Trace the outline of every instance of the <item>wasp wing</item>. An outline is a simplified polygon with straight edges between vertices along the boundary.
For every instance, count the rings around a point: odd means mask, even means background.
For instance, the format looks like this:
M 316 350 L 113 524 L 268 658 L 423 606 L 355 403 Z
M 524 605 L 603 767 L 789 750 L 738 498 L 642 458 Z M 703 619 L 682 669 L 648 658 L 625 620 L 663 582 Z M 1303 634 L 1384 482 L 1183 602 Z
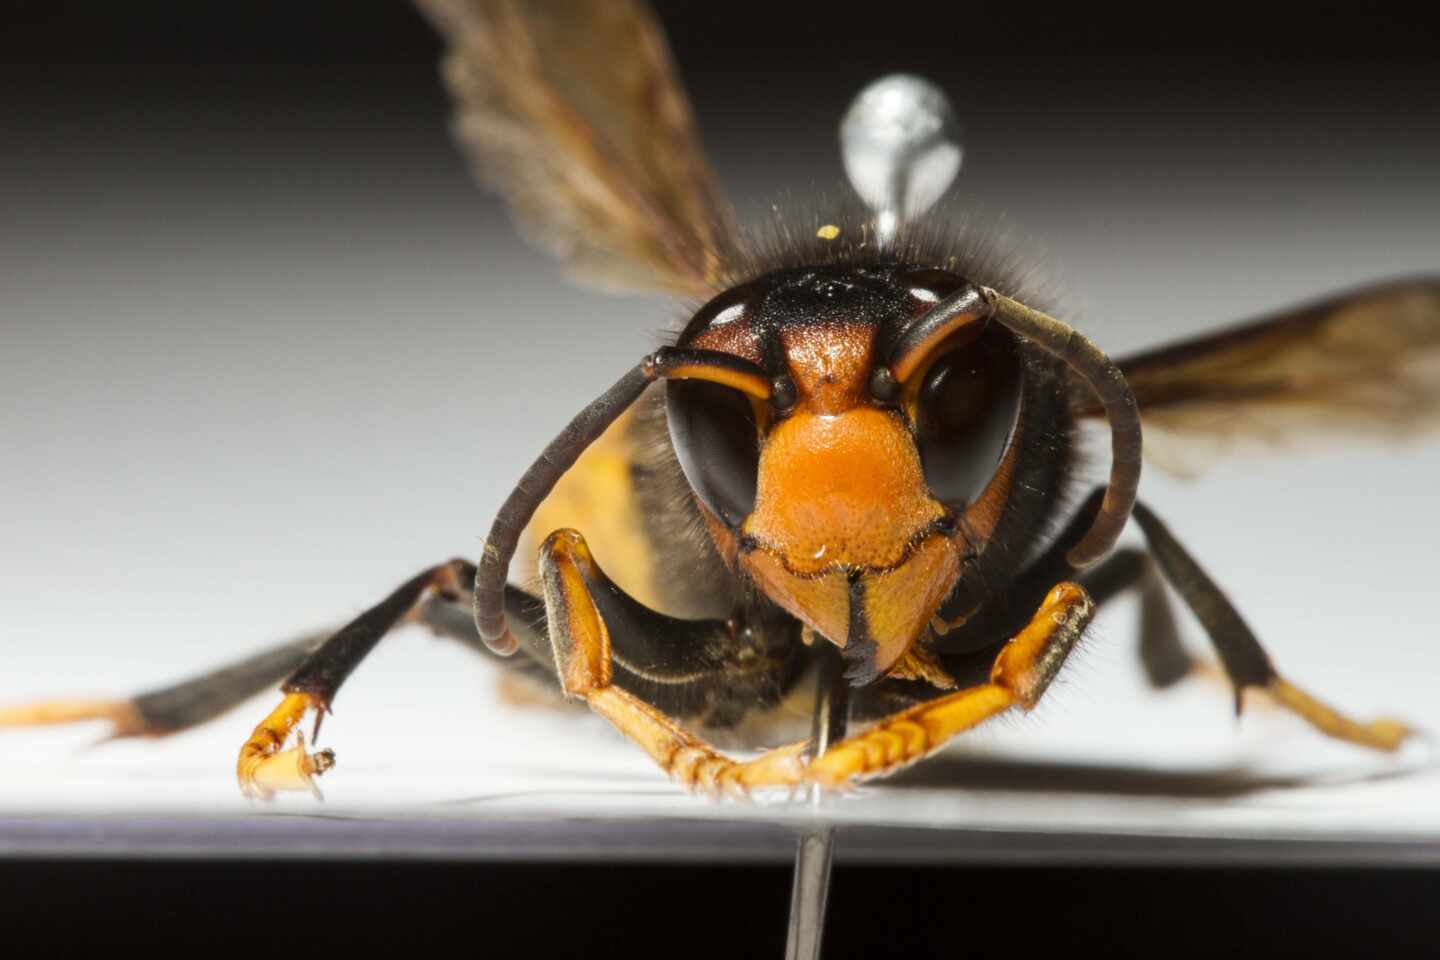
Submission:
M 1279 447 L 1307 435 L 1345 433 L 1396 437 L 1440 422 L 1440 276 L 1388 282 L 1327 298 L 1209 335 L 1121 359 L 1117 362 L 1135 392 L 1144 424 L 1147 454 L 1161 467 L 1180 473 L 1195 473 L 1198 466 L 1226 448 L 1257 443 Z M 1078 386 L 1072 388 L 1072 408 L 1082 417 L 1102 415 L 1092 396 Z
M 710 291 L 736 248 L 734 224 L 698 141 L 694 119 L 657 21 L 641 0 L 578 2 L 562 0 L 416 0 L 447 41 L 442 73 L 456 102 L 456 131 L 483 181 L 503 196 L 527 239 L 569 265 L 582 279 L 619 289 L 657 289 L 696 295 Z

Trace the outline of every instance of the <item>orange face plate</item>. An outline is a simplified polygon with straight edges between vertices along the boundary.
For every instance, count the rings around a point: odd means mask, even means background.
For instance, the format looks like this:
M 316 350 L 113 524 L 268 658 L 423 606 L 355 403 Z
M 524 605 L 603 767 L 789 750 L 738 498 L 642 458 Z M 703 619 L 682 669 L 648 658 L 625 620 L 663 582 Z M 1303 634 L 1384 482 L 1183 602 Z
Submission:
M 798 396 L 795 410 L 771 430 L 760 455 L 756 507 L 740 529 L 740 565 L 773 600 L 848 653 L 868 660 L 862 672 L 880 675 L 898 661 L 921 632 L 959 575 L 959 552 L 948 534 L 949 511 L 929 493 L 914 440 L 902 415 L 868 403 L 866 385 L 872 363 L 873 327 L 792 330 L 782 341 Z

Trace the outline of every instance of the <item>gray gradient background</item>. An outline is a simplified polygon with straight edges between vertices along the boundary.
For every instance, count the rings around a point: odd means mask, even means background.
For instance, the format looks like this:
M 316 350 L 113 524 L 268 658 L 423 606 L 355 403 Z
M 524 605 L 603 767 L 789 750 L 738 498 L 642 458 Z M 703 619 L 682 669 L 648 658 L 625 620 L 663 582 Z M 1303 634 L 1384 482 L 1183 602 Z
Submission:
M 0 113 L 0 702 L 50 693 L 123 693 L 187 674 L 291 633 L 351 616 L 426 563 L 475 552 L 499 500 L 546 440 L 680 316 L 676 304 L 581 291 L 517 239 L 497 202 L 476 190 L 445 130 L 447 106 L 434 76 L 432 39 L 405 12 L 339 28 L 262 5 L 223 43 L 215 24 L 175 24 L 158 40 L 133 24 L 68 52 L 62 28 L 27 4 L 43 42 L 3 66 Z M 762 31 L 672 4 L 663 9 L 717 168 L 741 211 L 755 212 L 784 190 L 801 197 L 840 185 L 833 125 L 856 88 L 885 69 L 922 69 L 951 89 L 966 125 L 967 159 L 957 192 L 1035 254 L 1068 297 L 1067 315 L 1114 354 L 1192 334 L 1329 290 L 1440 266 L 1440 120 L 1432 62 L 1404 45 L 1286 60 L 1260 41 L 1235 52 L 1217 49 L 1113 49 L 1086 32 L 1074 49 L 1051 36 L 1028 64 L 957 55 L 930 32 L 846 31 L 779 16 Z M 1195 485 L 1147 472 L 1142 491 L 1226 587 L 1292 678 L 1363 714 L 1392 710 L 1440 730 L 1440 637 L 1434 629 L 1437 442 L 1400 449 L 1346 446 L 1219 462 Z M 326 734 L 342 763 L 327 785 L 338 802 L 434 800 L 472 788 L 467 778 L 501 769 L 605 775 L 664 791 L 643 760 L 595 722 L 496 711 L 489 667 L 462 652 L 408 631 L 381 647 L 341 695 Z M 980 736 L 977 749 L 1061 759 L 1168 765 L 1276 765 L 1332 770 L 1371 763 L 1350 749 L 1321 744 L 1286 717 L 1251 716 L 1237 733 L 1222 692 L 1200 688 L 1154 696 L 1137 678 L 1129 604 L 1117 604 L 1041 715 Z M 95 732 L 45 731 L 0 737 L 0 763 L 30 777 L 0 804 L 41 807 L 154 802 L 233 804 L 232 754 L 266 702 L 175 741 L 79 751 Z M 1434 782 L 1420 776 L 1387 806 L 1366 798 L 1320 804 L 1359 829 L 1393 828 L 1399 815 L 1433 830 Z M 1409 30 L 1370 26 L 1387 44 Z

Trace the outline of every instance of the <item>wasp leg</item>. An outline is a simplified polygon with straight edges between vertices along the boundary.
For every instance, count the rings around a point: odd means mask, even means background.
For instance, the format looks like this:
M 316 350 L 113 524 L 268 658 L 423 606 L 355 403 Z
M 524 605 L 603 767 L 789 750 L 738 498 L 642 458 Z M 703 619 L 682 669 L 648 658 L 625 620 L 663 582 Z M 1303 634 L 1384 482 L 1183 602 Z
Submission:
M 506 659 L 495 656 L 480 639 L 468 608 L 474 568 L 468 561 L 457 560 L 412 579 L 387 600 L 337 632 L 333 629 L 308 634 L 184 681 L 126 698 L 100 699 L 55 699 L 0 709 L 0 728 L 64 724 L 96 720 L 110 721 L 113 737 L 165 736 L 208 722 L 287 677 L 300 677 L 297 667 L 318 668 L 329 686 L 320 685 L 326 705 L 348 674 L 387 630 L 405 619 L 420 621 L 443 637 L 453 639 L 518 673 L 526 673 L 553 686 L 553 658 L 543 630 L 543 603 L 517 588 L 507 585 L 504 605 L 527 657 Z M 247 748 L 252 766 L 258 762 L 263 773 L 251 792 L 266 797 L 277 788 L 314 790 L 313 778 L 333 761 L 332 754 L 310 754 L 302 747 L 281 753 L 281 749 L 305 714 L 322 702 L 313 691 L 300 691 L 286 699 L 258 728 Z M 327 640 L 343 639 L 346 644 L 326 659 L 320 656 Z M 405 608 L 400 594 L 415 595 L 415 585 L 423 579 L 417 601 Z M 371 636 L 372 643 L 356 643 L 362 636 Z
M 1395 751 L 1417 731 L 1401 721 L 1385 718 L 1364 722 L 1353 720 L 1287 681 L 1278 672 L 1251 629 L 1218 586 L 1178 542 L 1164 524 L 1144 504 L 1137 504 L 1133 515 L 1146 536 L 1154 556 L 1169 583 L 1177 590 L 1206 630 L 1233 685 L 1237 715 L 1241 711 L 1244 689 L 1261 688 L 1279 705 L 1295 713 L 1329 737 L 1382 751 Z
M 729 656 L 743 664 L 747 657 L 736 627 L 727 621 L 683 621 L 661 616 L 619 592 L 597 566 L 582 536 L 574 530 L 561 530 L 551 534 L 541 546 L 539 564 L 545 599 L 549 634 L 561 687 L 567 696 L 579 698 L 649 754 L 668 775 L 688 789 L 715 794 L 744 795 L 752 789 L 795 785 L 804 770 L 803 754 L 809 741 L 801 741 L 777 748 L 746 762 L 726 757 L 655 706 L 620 685 L 619 674 L 683 681 L 687 671 L 707 666 L 697 662 L 687 666 L 656 656 L 646 662 L 645 655 L 661 653 L 659 647 L 646 641 L 646 635 L 665 640 L 666 656 L 673 658 L 677 652 L 714 658 L 714 650 L 740 651 Z M 630 629 L 623 637 L 624 657 L 616 657 L 608 620 Z M 725 666 L 712 661 L 716 676 L 728 675 Z
M 988 661 L 975 659 L 981 652 L 995 648 L 993 638 L 1007 636 L 1024 625 L 1038 604 L 1055 583 L 1078 577 L 1068 558 L 1069 552 L 1090 527 L 1103 502 L 1105 487 L 1093 490 L 1052 544 L 1009 585 L 1002 595 L 988 596 L 977 615 L 942 624 L 946 629 L 938 630 L 934 647 L 948 671 L 963 678 L 988 667 Z M 1140 591 L 1140 658 L 1150 684 L 1164 689 L 1189 675 L 1199 664 L 1183 647 L 1170 598 L 1154 561 L 1145 550 L 1122 548 L 1077 578 L 1100 608 L 1128 589 Z M 977 598 L 961 599 L 961 606 L 977 603 Z
M 555 680 L 553 656 L 544 629 L 544 605 L 542 600 L 512 585 L 506 585 L 505 608 L 512 637 L 518 640 L 521 656 L 499 656 L 484 643 L 476 627 L 471 602 L 453 603 L 438 597 L 431 597 L 412 618 L 438 637 L 456 642 L 504 668 L 498 679 L 497 696 L 506 705 L 529 707 L 574 707 L 573 703 L 564 699 Z
M 1084 588 L 1069 581 L 1054 586 L 1026 626 L 1002 647 L 992 666 L 989 682 L 930 700 L 885 718 L 863 732 L 840 742 L 808 765 L 804 779 L 831 788 L 892 772 L 937 750 L 955 736 L 1016 705 L 1027 711 L 1035 706 L 1090 622 L 1096 605 Z
M 0 709 L 0 727 L 50 725 L 101 719 L 112 722 L 114 737 L 163 736 L 206 722 L 288 676 L 332 631 L 305 635 L 204 674 L 175 684 L 127 698 L 86 700 L 54 700 Z
M 345 679 L 391 629 L 417 612 L 432 593 L 456 602 L 468 595 L 476 567 L 461 558 L 426 569 L 406 582 L 378 604 L 361 614 L 308 655 L 281 688 L 286 697 L 255 729 L 241 748 L 237 762 L 237 779 L 244 795 L 269 800 L 277 790 L 316 790 L 312 778 L 332 766 L 334 757 L 328 751 L 309 755 L 302 742 L 293 750 L 281 751 L 302 719 L 312 712 L 316 714 L 316 729 Z
M 1153 687 L 1163 689 L 1172 686 L 1195 671 L 1199 664 L 1185 649 L 1181 641 L 1174 611 L 1163 580 L 1155 561 L 1147 551 L 1133 548 L 1124 548 L 1115 552 L 1101 564 L 1084 574 L 1081 580 L 1099 608 L 1125 590 L 1133 589 L 1139 592 L 1139 656 L 1147 679 Z
M 190 729 L 214 719 L 290 676 L 309 656 L 338 631 L 334 628 L 309 633 L 181 682 L 123 698 L 55 699 L 0 708 L 0 728 L 56 725 L 97 720 L 110 721 L 113 737 L 160 737 Z M 508 667 L 533 674 L 552 683 L 551 656 L 542 630 L 537 632 L 531 621 L 544 616 L 542 602 L 513 587 L 507 588 L 506 607 L 531 657 L 505 659 L 494 656 L 480 639 L 468 610 L 468 588 L 463 604 L 429 601 L 417 618 L 437 634 L 456 641 Z
M 1153 555 L 1147 550 L 1126 548 L 1118 551 L 1103 563 L 1082 575 L 1081 582 L 1091 591 L 1099 608 L 1124 589 L 1136 589 L 1139 593 L 1139 657 L 1146 677 L 1153 689 L 1166 689 L 1186 679 L 1197 678 L 1218 686 L 1229 687 L 1231 682 L 1223 667 L 1211 658 L 1192 656 L 1183 644 L 1165 579 Z

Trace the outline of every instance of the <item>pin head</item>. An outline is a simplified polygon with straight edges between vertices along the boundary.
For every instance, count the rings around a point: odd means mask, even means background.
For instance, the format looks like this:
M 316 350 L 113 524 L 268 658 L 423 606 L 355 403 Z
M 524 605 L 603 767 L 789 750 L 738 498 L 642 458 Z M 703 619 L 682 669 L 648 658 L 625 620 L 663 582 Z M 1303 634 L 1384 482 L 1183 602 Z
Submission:
M 935 84 L 913 74 L 893 74 L 872 82 L 857 95 L 841 123 L 840 134 L 844 166 L 854 189 L 875 212 L 880 241 L 885 244 L 893 237 L 901 221 L 924 212 L 944 194 L 960 169 L 963 154 L 958 123 L 946 96 Z

